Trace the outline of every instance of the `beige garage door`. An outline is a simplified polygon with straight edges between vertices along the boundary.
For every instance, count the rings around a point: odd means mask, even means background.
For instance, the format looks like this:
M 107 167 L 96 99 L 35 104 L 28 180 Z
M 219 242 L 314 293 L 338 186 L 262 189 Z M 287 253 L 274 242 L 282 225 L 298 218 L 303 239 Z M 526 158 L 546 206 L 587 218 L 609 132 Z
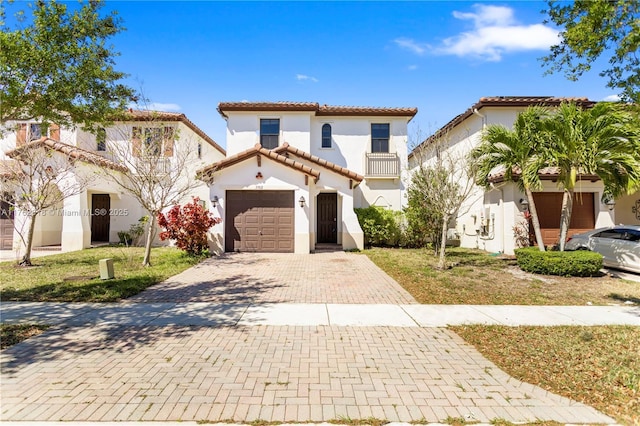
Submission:
M 259 252 L 294 252 L 294 191 L 227 191 L 226 198 L 225 249 L 228 252 L 240 251 Z

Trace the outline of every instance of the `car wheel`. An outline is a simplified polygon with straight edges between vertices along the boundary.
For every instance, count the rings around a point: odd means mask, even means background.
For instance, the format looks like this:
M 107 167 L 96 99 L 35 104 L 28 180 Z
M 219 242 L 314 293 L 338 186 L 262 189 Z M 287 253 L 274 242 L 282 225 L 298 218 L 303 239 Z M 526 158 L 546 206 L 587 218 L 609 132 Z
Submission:
M 586 247 L 580 246 L 582 247 L 579 247 L 575 250 L 584 251 L 589 251 L 589 249 L 590 248 Z

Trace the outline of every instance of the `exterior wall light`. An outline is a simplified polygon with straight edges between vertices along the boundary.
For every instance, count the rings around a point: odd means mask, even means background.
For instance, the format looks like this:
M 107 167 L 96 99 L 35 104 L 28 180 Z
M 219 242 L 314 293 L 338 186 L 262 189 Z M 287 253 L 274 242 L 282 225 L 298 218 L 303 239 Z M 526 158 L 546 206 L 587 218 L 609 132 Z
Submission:
M 612 198 L 606 198 L 604 201 L 604 203 L 607 207 L 609 211 L 612 211 L 614 209 L 615 205 L 616 204 L 614 199 Z
M 214 195 L 211 200 L 212 205 L 214 208 L 217 207 L 219 201 L 219 197 L 216 195 Z
M 527 199 L 523 198 L 522 197 L 519 201 L 519 203 L 523 209 L 524 211 L 528 211 L 529 207 L 529 203 Z
M 305 204 L 305 199 L 302 195 L 299 200 L 299 204 L 301 208 L 304 208 Z

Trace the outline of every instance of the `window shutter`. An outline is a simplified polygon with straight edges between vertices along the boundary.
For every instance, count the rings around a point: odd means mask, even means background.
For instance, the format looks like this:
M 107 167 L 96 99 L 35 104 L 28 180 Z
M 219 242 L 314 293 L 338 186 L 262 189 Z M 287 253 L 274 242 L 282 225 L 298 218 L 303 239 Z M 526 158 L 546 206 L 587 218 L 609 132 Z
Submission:
M 142 142 L 141 137 L 141 128 L 139 127 L 133 127 L 132 130 L 132 153 L 134 157 L 140 157 L 141 155 Z
M 173 127 L 165 127 L 163 134 L 164 156 L 167 157 L 172 157 L 174 148 L 174 131 Z
M 26 143 L 27 135 L 27 124 L 25 123 L 20 123 L 19 126 L 16 137 L 16 147 L 24 145 Z
M 59 125 L 52 123 L 49 128 L 49 138 L 56 141 L 60 141 L 60 129 Z

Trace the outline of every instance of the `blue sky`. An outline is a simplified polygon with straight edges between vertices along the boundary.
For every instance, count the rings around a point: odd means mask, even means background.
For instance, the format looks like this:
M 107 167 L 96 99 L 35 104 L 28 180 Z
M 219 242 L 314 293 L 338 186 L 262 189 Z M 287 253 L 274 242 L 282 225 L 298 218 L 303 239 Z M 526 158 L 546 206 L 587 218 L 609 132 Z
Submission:
M 107 1 L 105 9 L 118 11 L 127 30 L 111 40 L 119 53 L 117 68 L 130 74 L 129 84 L 140 89 L 158 109 L 182 112 L 219 143 L 225 145 L 225 123 L 215 109 L 220 101 L 307 101 L 338 105 L 419 107 L 410 132 L 418 125 L 426 137 L 484 96 L 519 95 L 588 97 L 593 100 L 602 100 L 614 94 L 595 70 L 577 82 L 570 82 L 561 74 L 546 76 L 539 60 L 557 38 L 557 28 L 543 24 L 545 3 L 533 1 L 491 2 L 448 1 L 394 2 L 237 2 Z

